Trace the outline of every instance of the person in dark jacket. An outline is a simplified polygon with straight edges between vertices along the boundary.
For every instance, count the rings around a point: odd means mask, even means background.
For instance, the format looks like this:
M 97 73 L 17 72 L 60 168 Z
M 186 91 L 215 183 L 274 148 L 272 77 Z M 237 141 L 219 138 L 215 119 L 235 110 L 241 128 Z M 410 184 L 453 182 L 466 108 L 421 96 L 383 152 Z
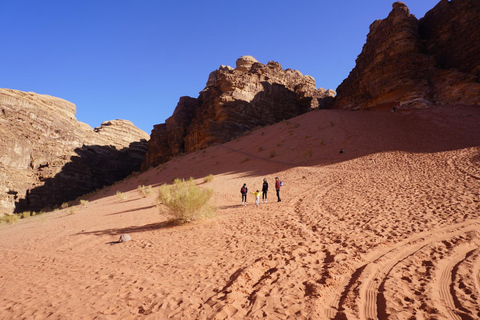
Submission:
M 278 177 L 276 177 L 275 180 L 276 180 L 275 185 L 277 197 L 277 202 L 281 202 L 280 193 L 281 183 Z
M 242 195 L 242 205 L 245 206 L 247 205 L 247 197 L 248 189 L 245 183 L 244 183 L 240 190 Z
M 263 179 L 262 194 L 262 203 L 267 203 L 267 197 L 268 187 L 268 183 L 266 178 Z

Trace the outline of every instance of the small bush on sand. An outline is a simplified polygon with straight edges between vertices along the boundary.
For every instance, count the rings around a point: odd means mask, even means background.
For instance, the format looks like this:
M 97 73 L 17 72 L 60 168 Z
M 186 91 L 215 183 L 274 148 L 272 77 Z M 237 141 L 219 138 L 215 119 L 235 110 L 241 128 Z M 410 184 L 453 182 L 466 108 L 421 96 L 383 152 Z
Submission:
M 53 210 L 48 206 L 46 207 L 41 209 L 40 212 L 41 214 L 50 212 Z
M 87 205 L 89 201 L 88 200 L 80 199 L 80 205 L 82 206 L 86 206 Z
M 214 180 L 214 176 L 215 175 L 212 174 L 208 175 L 208 176 L 204 178 L 204 183 L 206 183 L 210 182 Z
M 305 158 L 312 157 L 313 155 L 313 150 L 311 148 L 307 149 L 307 150 L 303 152 L 303 157 Z
M 310 148 L 305 151 L 304 151 L 302 155 L 304 159 L 304 163 L 306 163 L 308 158 L 312 157 L 313 155 L 313 150 Z
M 26 212 L 22 212 L 20 215 L 20 218 L 23 219 L 27 218 L 31 216 L 31 212 L 29 211 L 24 211 Z
M 152 187 L 150 186 L 146 187 L 145 185 L 140 185 L 142 186 L 138 186 L 137 189 L 141 195 L 145 198 L 153 192 Z
M 0 223 L 6 223 L 11 224 L 19 220 L 19 216 L 16 214 L 12 214 L 14 215 L 6 215 L 2 217 L 0 217 Z
M 158 202 L 166 206 L 177 222 L 181 224 L 214 216 L 215 208 L 207 203 L 211 198 L 213 193 L 213 189 L 206 189 L 196 186 L 193 180 L 175 179 L 172 185 L 165 184 L 160 187 L 158 193 Z
M 126 195 L 120 191 L 117 191 L 116 194 L 117 198 L 118 198 L 122 201 L 126 199 Z
M 64 202 L 63 204 L 62 202 L 61 208 L 64 209 L 69 207 L 69 203 L 68 202 Z

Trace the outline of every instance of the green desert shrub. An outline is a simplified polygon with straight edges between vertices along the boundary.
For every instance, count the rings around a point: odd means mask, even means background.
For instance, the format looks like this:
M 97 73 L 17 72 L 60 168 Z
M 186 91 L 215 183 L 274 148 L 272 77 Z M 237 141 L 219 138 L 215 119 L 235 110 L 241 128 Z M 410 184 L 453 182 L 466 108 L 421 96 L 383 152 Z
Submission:
M 193 180 L 175 179 L 172 185 L 165 184 L 160 187 L 158 193 L 158 202 L 166 206 L 177 222 L 181 224 L 214 216 L 215 208 L 208 203 L 211 198 L 213 193 L 213 189 L 203 188 L 196 186 Z
M 5 215 L 2 217 L 0 217 L 0 223 L 6 223 L 11 224 L 19 220 L 19 215 L 15 214 L 11 215 Z
M 42 208 L 39 213 L 41 213 L 41 214 L 50 212 L 53 210 L 48 206 L 43 208 Z
M 145 185 L 142 185 L 137 187 L 138 192 L 145 198 L 153 192 L 152 187 L 150 186 L 146 187 Z
M 215 175 L 212 174 L 208 175 L 208 176 L 204 178 L 204 183 L 210 182 L 214 180 L 214 176 Z
M 313 150 L 310 148 L 308 149 L 305 151 L 304 151 L 302 155 L 305 159 L 313 156 Z
M 243 163 L 248 161 L 251 159 L 247 156 L 241 160 L 240 163 Z
M 23 219 L 27 218 L 31 216 L 31 212 L 29 211 L 25 211 L 20 214 L 20 218 Z
M 122 201 L 124 201 L 126 199 L 126 195 L 120 191 L 117 191 L 116 193 L 116 197 Z

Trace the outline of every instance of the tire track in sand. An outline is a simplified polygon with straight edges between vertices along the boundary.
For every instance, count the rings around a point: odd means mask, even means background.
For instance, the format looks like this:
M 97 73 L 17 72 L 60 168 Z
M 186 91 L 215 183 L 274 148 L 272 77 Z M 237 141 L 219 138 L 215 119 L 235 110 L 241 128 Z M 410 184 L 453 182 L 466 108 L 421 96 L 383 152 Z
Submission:
M 352 310 L 353 313 L 358 312 L 358 319 L 374 319 L 385 318 L 387 314 L 385 307 L 378 301 L 382 301 L 382 294 L 379 293 L 379 289 L 383 286 L 389 274 L 393 268 L 407 258 L 414 255 L 424 248 L 434 243 L 450 239 L 471 232 L 475 232 L 480 225 L 480 220 L 473 220 L 453 225 L 419 234 L 402 241 L 387 251 L 381 251 L 375 255 L 366 263 L 357 268 L 352 274 L 350 278 L 345 280 L 346 285 L 344 291 L 330 303 L 330 307 L 337 310 L 334 316 L 327 309 L 327 317 L 337 319 L 346 319 L 345 310 L 350 306 L 357 305 L 357 311 Z M 465 256 L 466 253 L 462 251 L 452 260 L 454 266 L 458 261 L 458 257 Z M 444 299 L 450 299 L 444 289 L 442 295 Z M 443 287 L 450 286 L 443 280 L 439 280 Z M 446 277 L 450 269 L 448 268 L 441 273 Z M 358 291 L 358 297 L 355 295 Z
M 436 284 L 440 298 L 440 302 L 437 307 L 442 311 L 443 314 L 448 315 L 450 319 L 455 319 L 459 320 L 466 319 L 473 319 L 464 312 L 469 312 L 461 304 L 455 295 L 454 282 L 457 271 L 459 265 L 467 259 L 477 248 L 472 248 L 472 244 L 467 244 L 456 248 L 456 254 L 448 260 L 446 264 L 438 270 L 438 274 Z
M 474 162 L 478 162 L 480 165 L 480 154 L 477 150 L 478 155 L 473 155 L 475 151 L 475 147 L 471 149 L 465 149 L 457 151 L 457 155 L 452 156 L 447 162 L 451 168 L 460 172 L 470 177 L 475 179 L 480 180 L 480 167 Z
M 474 276 L 473 279 L 475 290 L 477 294 L 477 297 L 480 297 L 480 253 L 479 251 L 474 262 L 472 270 Z
M 318 212 L 312 212 L 312 201 L 305 201 L 309 194 L 302 193 L 284 204 L 292 207 L 294 214 L 286 216 L 281 210 L 271 211 L 261 223 L 272 225 L 272 229 L 279 230 L 284 241 L 282 246 L 273 250 L 249 263 L 246 263 L 231 274 L 227 283 L 212 296 L 207 299 L 205 309 L 209 317 L 217 319 L 233 318 L 234 319 L 259 318 L 263 317 L 285 319 L 290 317 L 301 318 L 303 314 L 309 314 L 307 300 L 318 298 L 322 280 L 325 276 L 324 261 L 329 259 L 315 232 L 311 227 L 318 224 Z M 335 180 L 322 181 L 311 193 L 316 197 L 322 197 L 337 184 Z

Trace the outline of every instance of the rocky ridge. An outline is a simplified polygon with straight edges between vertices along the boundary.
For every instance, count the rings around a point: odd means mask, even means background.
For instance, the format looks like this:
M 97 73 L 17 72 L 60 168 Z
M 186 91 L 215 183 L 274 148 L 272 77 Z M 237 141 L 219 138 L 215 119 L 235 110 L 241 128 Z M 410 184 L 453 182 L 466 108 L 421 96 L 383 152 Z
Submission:
M 145 153 L 148 134 L 137 128 L 128 120 L 115 120 L 104 122 L 100 127 L 93 129 L 75 118 L 76 106 L 72 103 L 59 98 L 27 92 L 0 88 L 0 214 L 16 212 L 27 210 L 35 211 L 70 200 L 95 189 L 122 179 L 132 172 L 139 169 Z
M 442 0 L 420 20 L 411 14 L 403 2 L 394 2 L 392 10 L 386 19 L 376 21 L 371 25 L 366 43 L 356 61 L 356 66 L 337 89 L 337 94 L 333 107 L 348 109 L 363 109 L 387 107 L 414 108 L 423 108 L 436 105 L 461 103 L 466 104 L 480 104 L 480 60 L 478 40 L 480 36 L 480 3 L 476 0 Z
M 206 86 L 200 93 L 198 98 L 181 97 L 172 116 L 164 124 L 155 125 L 151 135 L 145 160 L 142 166 L 143 169 L 165 162 L 177 155 L 205 148 L 214 144 L 226 142 L 246 132 L 255 128 L 272 124 L 301 114 L 316 108 L 324 108 L 335 96 L 334 90 L 317 89 L 314 78 L 307 75 L 302 75 L 299 71 L 288 69 L 284 70 L 278 62 L 271 61 L 266 64 L 259 63 L 256 59 L 250 56 L 242 56 L 236 62 L 236 68 L 222 65 L 219 69 L 210 73 Z

